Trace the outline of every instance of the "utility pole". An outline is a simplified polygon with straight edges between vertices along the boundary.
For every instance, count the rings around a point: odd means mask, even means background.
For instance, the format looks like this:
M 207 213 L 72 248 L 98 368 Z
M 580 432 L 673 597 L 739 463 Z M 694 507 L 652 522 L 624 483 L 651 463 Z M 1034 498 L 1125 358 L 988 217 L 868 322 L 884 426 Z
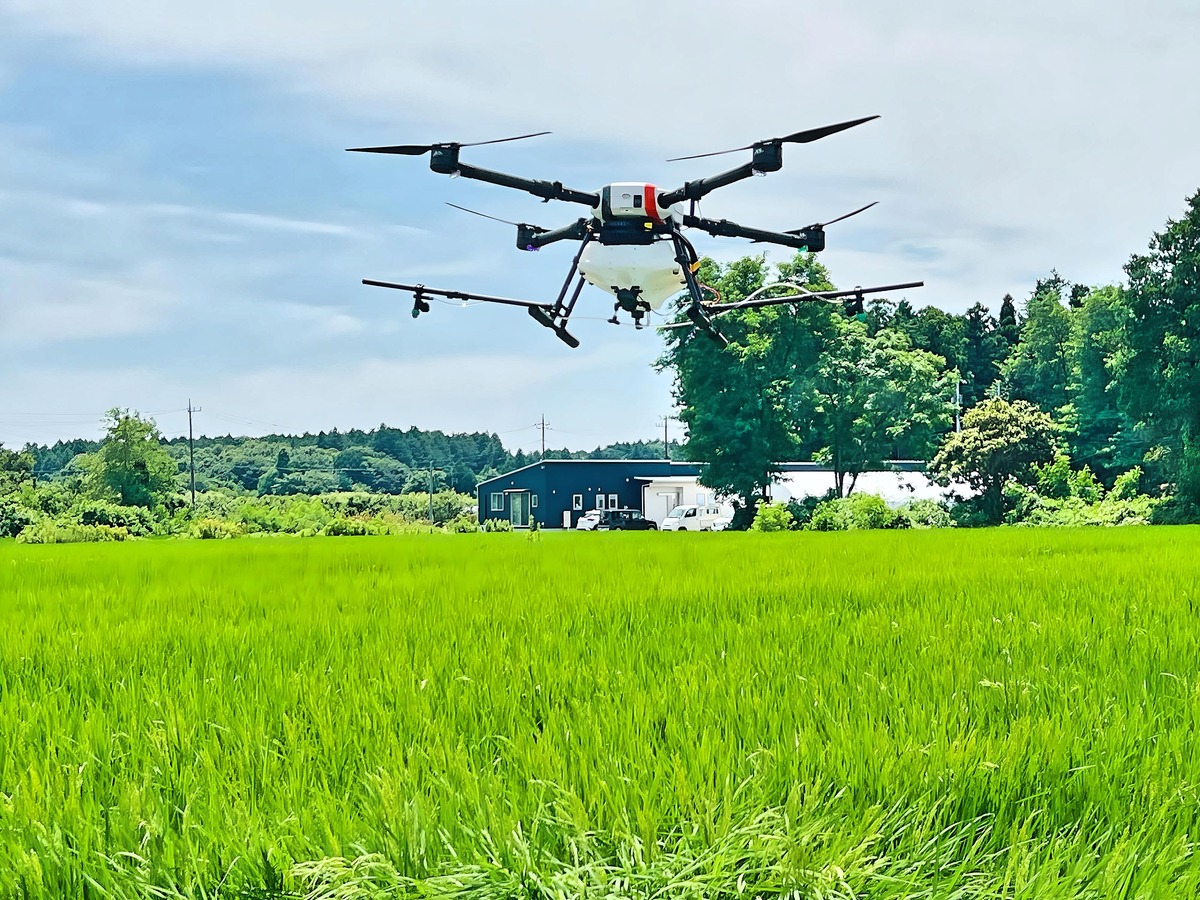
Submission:
M 193 413 L 202 411 L 202 409 L 192 407 L 192 403 L 189 397 L 187 410 L 189 422 L 188 444 L 189 446 L 189 460 L 191 503 L 192 507 L 195 508 L 196 500 L 194 456 L 193 421 Z
M 668 434 L 668 424 L 670 420 L 676 418 L 673 416 L 665 415 L 661 417 L 661 423 L 663 427 L 664 458 L 668 461 L 670 461 L 669 443 Z
M 545 457 L 546 449 L 545 441 L 546 437 L 546 431 L 548 427 L 543 413 L 538 427 L 541 429 L 541 454 L 543 459 Z
M 433 464 L 431 460 L 429 463 L 428 484 L 429 517 L 431 528 L 435 524 L 434 519 L 433 496 L 434 482 L 433 484 L 434 473 Z
M 960 377 L 956 384 L 955 407 L 955 429 L 956 433 L 962 431 L 962 400 L 961 387 L 964 380 Z

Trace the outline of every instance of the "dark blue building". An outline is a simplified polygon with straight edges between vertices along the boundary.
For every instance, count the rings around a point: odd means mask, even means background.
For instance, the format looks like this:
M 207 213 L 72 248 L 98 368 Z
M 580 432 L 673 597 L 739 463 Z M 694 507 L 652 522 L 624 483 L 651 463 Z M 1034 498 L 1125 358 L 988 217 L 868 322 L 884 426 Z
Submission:
M 642 510 L 645 479 L 675 476 L 697 477 L 699 471 L 697 465 L 659 460 L 544 460 L 481 482 L 477 489 L 478 517 L 481 524 L 488 519 L 507 519 L 516 527 L 527 527 L 531 517 L 543 528 L 573 528 L 584 511 L 600 508 L 629 508 Z

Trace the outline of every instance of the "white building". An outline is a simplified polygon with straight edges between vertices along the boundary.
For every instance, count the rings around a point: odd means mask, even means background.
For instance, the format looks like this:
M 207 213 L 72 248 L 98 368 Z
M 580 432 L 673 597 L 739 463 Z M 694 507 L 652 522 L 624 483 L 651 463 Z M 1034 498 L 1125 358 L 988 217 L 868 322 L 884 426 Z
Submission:
M 880 494 L 889 505 L 894 507 L 915 499 L 947 500 L 953 492 L 962 495 L 966 492 L 965 486 L 939 487 L 924 471 L 924 464 L 917 461 L 897 461 L 888 464 L 894 469 L 860 473 L 854 487 L 854 493 Z M 660 524 L 673 507 L 679 505 L 717 505 L 724 515 L 732 515 L 733 509 L 729 501 L 717 499 L 713 490 L 702 484 L 693 475 L 673 474 L 668 476 L 636 478 L 642 482 L 642 508 L 644 515 Z M 834 471 L 829 467 L 810 462 L 782 463 L 782 471 L 769 488 L 771 500 L 781 502 L 823 496 L 835 487 Z

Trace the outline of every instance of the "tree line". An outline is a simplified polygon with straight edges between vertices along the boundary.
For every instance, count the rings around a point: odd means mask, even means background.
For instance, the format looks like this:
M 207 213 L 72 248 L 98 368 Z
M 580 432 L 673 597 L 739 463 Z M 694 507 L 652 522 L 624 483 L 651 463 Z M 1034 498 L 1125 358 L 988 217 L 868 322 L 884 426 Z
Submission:
M 225 490 L 263 495 L 311 495 L 339 491 L 362 491 L 392 495 L 445 490 L 471 494 L 479 481 L 546 458 L 646 459 L 664 457 L 663 441 L 620 442 L 586 451 L 551 449 L 544 453 L 506 450 L 498 435 L 479 432 L 455 434 L 383 425 L 371 430 L 324 431 L 294 435 L 196 437 L 193 443 L 197 491 Z M 87 461 L 111 440 L 113 425 L 137 413 L 118 409 L 109 412 L 109 432 L 104 440 L 71 439 L 48 445 L 26 445 L 22 452 L 30 458 L 29 477 L 39 481 L 52 481 L 84 489 L 87 481 Z M 154 436 L 172 462 L 175 489 L 183 490 L 190 474 L 188 438 L 159 439 Z
M 1129 258 L 1125 284 L 1093 286 L 1070 282 L 1055 271 L 1040 279 L 1023 305 L 1003 296 L 996 316 L 981 302 L 959 315 L 881 298 L 863 304 L 818 302 L 732 311 L 718 320 L 730 343 L 724 349 L 688 328 L 669 330 L 659 366 L 674 373 L 674 393 L 689 433 L 685 453 L 702 465 L 704 483 L 741 500 L 742 521 L 747 523 L 783 461 L 814 458 L 834 467 L 838 496 L 852 493 L 857 474 L 903 458 L 929 460 L 936 475 L 971 482 L 980 494 L 970 501 L 986 522 L 1000 522 L 1017 501 L 1006 498 L 1007 489 L 1039 485 L 1038 466 L 1062 469 L 1061 455 L 1080 485 L 1094 479 L 1098 490 L 1129 489 L 1133 469 L 1139 489 L 1157 500 L 1162 521 L 1200 521 L 1200 196 L 1199 192 L 1188 199 L 1185 214 L 1152 237 L 1148 251 Z M 817 291 L 833 288 L 828 271 L 809 253 L 771 268 L 764 254 L 722 264 L 705 258 L 697 276 L 726 302 L 742 299 L 770 282 L 789 281 Z

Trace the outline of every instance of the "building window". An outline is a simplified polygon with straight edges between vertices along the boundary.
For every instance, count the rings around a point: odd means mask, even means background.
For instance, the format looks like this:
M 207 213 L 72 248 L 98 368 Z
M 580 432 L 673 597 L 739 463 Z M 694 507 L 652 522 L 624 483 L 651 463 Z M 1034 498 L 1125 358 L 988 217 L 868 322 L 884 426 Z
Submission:
M 605 495 L 598 492 L 596 499 L 596 509 L 601 510 L 605 509 Z
M 532 493 L 531 498 L 531 508 L 538 509 L 538 495 Z
M 608 509 L 617 509 L 619 506 L 619 500 L 618 495 L 614 493 L 608 495 Z
M 490 493 L 490 512 L 502 512 L 504 509 L 504 495 L 502 492 Z
M 583 494 L 572 494 L 572 510 L 577 511 L 583 511 Z

